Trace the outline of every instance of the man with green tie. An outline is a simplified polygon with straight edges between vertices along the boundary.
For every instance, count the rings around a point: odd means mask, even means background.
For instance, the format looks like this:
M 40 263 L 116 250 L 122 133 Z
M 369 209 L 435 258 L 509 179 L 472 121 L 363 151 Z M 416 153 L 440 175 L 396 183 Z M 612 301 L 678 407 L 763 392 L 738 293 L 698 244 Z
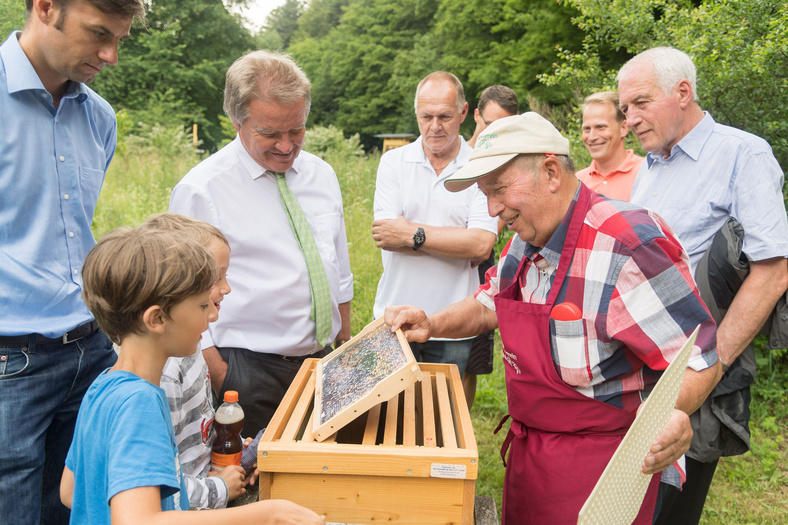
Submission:
M 326 355 L 332 343 L 338 345 L 350 338 L 350 304 L 353 294 L 353 279 L 350 269 L 342 202 L 338 180 L 332 168 L 318 157 L 302 151 L 311 98 L 309 80 L 295 62 L 285 55 L 257 50 L 238 59 L 226 73 L 224 108 L 238 134 L 235 140 L 191 170 L 173 189 L 169 210 L 203 220 L 218 227 L 228 239 L 232 254 L 227 280 L 234 291 L 223 300 L 221 318 L 202 336 L 202 355 L 208 364 L 213 388 L 220 398 L 226 390 L 237 390 L 245 413 L 245 435 L 253 435 L 268 423 L 304 359 Z

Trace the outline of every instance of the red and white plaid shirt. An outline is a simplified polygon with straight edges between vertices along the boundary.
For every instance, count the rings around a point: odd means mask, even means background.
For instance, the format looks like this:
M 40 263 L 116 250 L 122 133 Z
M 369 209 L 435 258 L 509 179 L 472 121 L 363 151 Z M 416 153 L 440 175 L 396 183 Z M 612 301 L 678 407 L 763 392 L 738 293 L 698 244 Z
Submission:
M 636 410 L 696 327 L 701 325 L 689 366 L 698 371 L 713 365 L 717 361 L 715 324 L 702 301 L 690 271 L 687 255 L 667 224 L 656 214 L 626 202 L 608 200 L 592 191 L 590 207 L 582 226 L 571 266 L 555 304 L 568 301 L 582 308 L 582 318 L 578 321 L 550 321 L 552 359 L 562 380 L 583 394 L 626 410 Z M 476 292 L 476 298 L 489 308 L 495 309 L 493 298 L 498 292 L 512 284 L 522 257 L 526 257 L 521 293 L 523 301 L 539 304 L 545 303 L 554 279 L 569 222 L 577 202 L 579 192 L 558 229 L 543 248 L 530 245 L 515 235 L 502 252 L 498 265 L 487 271 L 485 283 Z

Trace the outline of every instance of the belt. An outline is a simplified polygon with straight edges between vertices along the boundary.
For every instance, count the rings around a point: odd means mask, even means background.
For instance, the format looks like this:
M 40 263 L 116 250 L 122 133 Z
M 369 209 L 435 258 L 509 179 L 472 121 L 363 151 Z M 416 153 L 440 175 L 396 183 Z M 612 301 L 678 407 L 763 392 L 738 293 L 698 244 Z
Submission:
M 0 345 L 12 346 L 28 344 L 32 338 L 34 344 L 55 343 L 67 344 L 91 335 L 99 329 L 98 323 L 94 320 L 83 324 L 73 329 L 58 337 L 50 338 L 37 333 L 14 336 L 0 336 Z
M 303 363 L 306 359 L 313 358 L 321 358 L 327 355 L 332 349 L 330 345 L 312 354 L 303 356 L 288 356 L 276 354 L 266 354 L 268 355 L 275 356 L 289 362 L 298 363 Z

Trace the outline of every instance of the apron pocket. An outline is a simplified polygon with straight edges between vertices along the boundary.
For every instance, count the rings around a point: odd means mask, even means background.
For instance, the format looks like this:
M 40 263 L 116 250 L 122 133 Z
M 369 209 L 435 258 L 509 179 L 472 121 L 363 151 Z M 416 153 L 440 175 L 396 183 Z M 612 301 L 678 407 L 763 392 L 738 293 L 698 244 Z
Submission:
M 569 385 L 576 387 L 586 387 L 591 383 L 592 377 L 589 360 L 585 320 L 559 321 L 551 319 L 550 323 L 554 326 L 555 337 L 551 335 L 552 351 L 557 371 L 562 380 Z

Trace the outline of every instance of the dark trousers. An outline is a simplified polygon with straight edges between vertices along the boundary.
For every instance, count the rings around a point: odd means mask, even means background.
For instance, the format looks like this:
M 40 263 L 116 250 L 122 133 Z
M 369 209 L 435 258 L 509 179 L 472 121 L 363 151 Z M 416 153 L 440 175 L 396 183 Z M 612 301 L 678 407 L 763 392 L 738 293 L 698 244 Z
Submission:
M 235 390 L 239 395 L 239 403 L 244 410 L 245 420 L 242 435 L 253 437 L 268 424 L 306 357 L 285 357 L 274 354 L 266 354 L 238 348 L 216 348 L 228 367 L 219 397 L 220 403 L 226 391 Z M 323 357 L 331 351 L 330 346 L 307 357 Z
M 661 484 L 659 497 L 661 501 L 661 506 L 654 525 L 698 525 L 710 485 L 718 462 L 705 463 L 686 457 L 687 478 L 681 491 L 666 484 Z

